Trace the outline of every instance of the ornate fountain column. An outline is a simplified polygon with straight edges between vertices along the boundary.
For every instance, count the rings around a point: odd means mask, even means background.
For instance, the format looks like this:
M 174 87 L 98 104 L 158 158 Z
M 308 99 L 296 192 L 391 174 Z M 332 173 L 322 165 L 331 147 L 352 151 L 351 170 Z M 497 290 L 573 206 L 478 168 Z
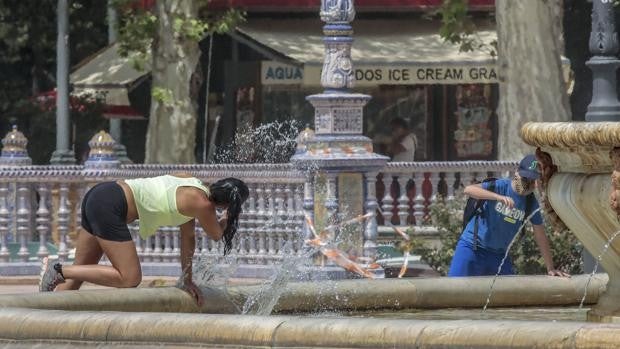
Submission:
M 307 100 L 315 107 L 315 134 L 306 138 L 304 144 L 291 159 L 292 163 L 302 170 L 312 173 L 311 177 L 327 183 L 327 195 L 322 195 L 315 189 L 313 203 L 315 208 L 326 207 L 327 210 L 314 210 L 315 222 L 319 227 L 339 213 L 348 218 L 363 214 L 376 208 L 376 199 L 365 191 L 365 181 L 364 174 L 376 174 L 388 161 L 387 157 L 373 153 L 372 141 L 363 135 L 363 109 L 371 96 L 349 92 L 354 82 L 354 73 L 351 56 L 351 47 L 353 42 L 351 22 L 355 18 L 354 0 L 321 0 L 320 18 L 327 24 L 323 27 L 325 50 L 325 59 L 321 76 L 321 84 L 325 88 L 324 93 L 308 96 Z M 375 241 L 368 241 L 376 238 L 376 224 L 359 225 L 346 230 L 347 237 L 340 237 L 350 242 L 347 247 L 366 257 L 374 257 L 376 250 Z M 370 179 L 374 184 L 374 177 Z
M 619 46 L 615 23 L 615 6 L 613 1 L 607 0 L 594 0 L 592 12 L 592 28 L 589 41 L 589 49 L 592 55 L 591 59 L 586 63 L 593 72 L 593 90 L 592 99 L 585 117 L 586 121 L 620 121 L 620 103 L 617 97 L 617 90 L 616 71 L 620 63 L 617 57 Z

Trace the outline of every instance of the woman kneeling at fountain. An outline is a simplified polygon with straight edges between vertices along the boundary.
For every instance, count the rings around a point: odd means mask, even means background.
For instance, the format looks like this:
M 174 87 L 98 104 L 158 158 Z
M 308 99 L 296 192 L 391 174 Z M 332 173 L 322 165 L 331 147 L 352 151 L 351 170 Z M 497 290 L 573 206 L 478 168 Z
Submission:
M 542 217 L 539 211 L 539 205 L 533 194 L 539 174 L 537 161 L 534 155 L 529 155 L 521 160 L 518 170 L 512 179 L 508 178 L 500 179 L 467 186 L 464 191 L 466 195 L 479 200 L 484 200 L 479 214 L 472 217 L 466 226 L 457 244 L 449 271 L 448 276 L 461 276 L 506 275 L 514 274 L 511 260 L 507 256 L 507 251 L 511 243 L 529 216 L 533 227 L 535 240 L 540 250 L 546 266 L 548 275 L 555 276 L 570 276 L 565 273 L 556 269 L 553 262 L 548 239 L 545 233 Z
M 181 243 L 181 266 L 183 273 L 183 288 L 201 304 L 202 294 L 192 280 L 192 261 L 195 245 L 195 218 L 210 239 L 219 240 L 224 237 L 224 255 L 231 250 L 233 238 L 238 228 L 238 221 L 242 206 L 250 192 L 243 181 L 235 178 L 222 179 L 208 186 L 198 179 L 184 174 L 98 183 L 84 195 L 81 208 L 81 223 L 83 230 L 78 234 L 74 265 L 64 265 L 44 260 L 40 282 L 40 291 L 67 290 L 78 290 L 84 281 L 99 285 L 114 287 L 138 287 L 142 278 L 141 267 L 134 243 L 126 225 L 139 218 L 140 235 L 145 238 L 154 234 L 160 226 L 179 226 Z M 112 266 L 98 265 L 103 253 L 107 256 Z M 225 213 L 219 220 L 215 209 L 226 209 Z

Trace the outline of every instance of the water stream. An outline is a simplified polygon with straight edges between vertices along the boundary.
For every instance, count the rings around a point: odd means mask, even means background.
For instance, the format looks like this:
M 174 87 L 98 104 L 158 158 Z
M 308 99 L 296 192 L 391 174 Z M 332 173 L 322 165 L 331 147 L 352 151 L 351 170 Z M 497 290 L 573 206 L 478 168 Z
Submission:
M 591 281 L 591 280 L 595 274 L 602 259 L 602 258 L 608 250 L 611 245 L 611 244 L 615 238 L 619 235 L 620 235 L 620 231 L 617 231 L 609 238 L 607 242 L 603 247 L 603 249 L 601 253 L 598 257 L 592 272 L 589 276 L 584 290 L 584 294 L 580 302 L 579 309 L 581 309 L 582 308 L 584 303 L 587 296 L 588 287 Z
M 541 210 L 540 206 L 539 208 L 535 210 L 526 217 L 515 235 L 507 247 L 506 252 L 498 268 L 498 270 L 494 277 L 490 286 L 489 294 L 488 295 L 484 306 L 482 310 L 483 314 L 485 312 L 490 302 L 491 296 L 492 296 L 493 288 L 498 277 L 505 262 L 509 255 L 511 249 L 517 239 L 525 226 L 533 216 L 535 214 Z

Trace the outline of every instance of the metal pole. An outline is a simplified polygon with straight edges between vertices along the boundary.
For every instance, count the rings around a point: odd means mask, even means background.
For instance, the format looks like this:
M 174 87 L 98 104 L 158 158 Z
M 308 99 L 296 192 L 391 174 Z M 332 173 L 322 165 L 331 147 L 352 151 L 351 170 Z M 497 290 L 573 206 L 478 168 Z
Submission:
M 617 90 L 616 71 L 620 63 L 616 56 L 619 50 L 619 45 L 616 32 L 615 23 L 615 8 L 613 0 L 593 0 L 592 17 L 592 28 L 589 43 L 589 49 L 593 56 L 586 64 L 589 66 L 593 73 L 593 84 L 592 99 L 585 117 L 586 121 L 620 121 L 620 103 L 617 97 Z
M 58 0 L 57 5 L 57 69 L 56 132 L 56 149 L 52 155 L 50 163 L 57 165 L 64 164 L 75 164 L 75 159 L 74 153 L 70 147 L 70 125 L 69 102 L 69 44 L 68 21 L 69 14 L 68 9 L 68 0 Z
M 115 149 L 116 156 L 121 163 L 133 163 L 127 156 L 126 148 L 122 143 L 122 119 L 118 119 L 114 118 L 109 120 L 109 133 L 116 142 L 114 150 Z M 108 43 L 111 44 L 115 43 L 118 39 L 118 33 L 117 29 L 118 23 L 118 16 L 112 0 L 108 0 L 107 7 L 108 33 Z
M 213 33 L 212 32 L 209 36 L 208 61 L 206 81 L 206 85 L 205 102 L 204 127 L 203 128 L 203 163 L 207 163 L 207 150 L 208 146 L 207 141 L 208 132 L 209 110 L 210 81 L 211 76 L 212 60 Z
M 108 44 L 114 44 L 117 40 L 117 14 L 113 4 L 113 0 L 108 0 L 107 8 L 108 30 Z M 109 123 L 110 134 L 114 139 L 117 143 L 121 143 L 122 133 L 122 123 L 120 119 L 110 119 Z

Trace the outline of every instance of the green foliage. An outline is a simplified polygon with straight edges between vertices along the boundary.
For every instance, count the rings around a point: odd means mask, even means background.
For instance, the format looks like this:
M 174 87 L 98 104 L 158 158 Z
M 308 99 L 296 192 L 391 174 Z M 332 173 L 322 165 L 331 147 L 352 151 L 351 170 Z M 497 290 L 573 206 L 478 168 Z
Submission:
M 114 4 L 121 15 L 121 19 L 119 27 L 119 51 L 121 55 L 126 57 L 131 56 L 136 69 L 143 70 L 150 57 L 151 46 L 157 38 L 158 18 L 152 10 L 131 6 L 132 0 L 116 0 Z M 199 42 L 208 34 L 228 32 L 244 19 L 244 13 L 234 9 L 216 13 L 207 10 L 208 0 L 198 0 L 197 5 L 197 16 L 193 18 L 180 13 L 173 13 L 173 29 L 177 37 L 182 41 L 186 40 Z
M 174 102 L 174 99 L 171 90 L 159 87 L 153 87 L 151 93 L 152 93 L 152 97 L 157 101 L 165 105 L 166 106 L 172 106 Z
M 410 230 L 409 234 L 413 237 L 410 243 L 403 243 L 398 247 L 403 251 L 409 251 L 420 256 L 431 267 L 442 275 L 447 274 L 454 252 L 455 247 L 461 234 L 463 209 L 466 201 L 464 195 L 458 195 L 454 201 L 440 201 L 430 206 L 430 212 L 433 224 L 437 227 L 440 237 L 441 246 L 437 249 L 428 246 L 418 238 L 414 237 Z M 568 231 L 555 234 L 547 224 L 546 230 L 556 268 L 572 274 L 582 273 L 581 252 L 583 247 L 573 234 Z M 544 263 L 534 239 L 534 235 L 529 224 L 528 224 L 516 242 L 511 255 L 515 271 L 519 274 L 546 274 L 546 269 Z
M 459 45 L 460 51 L 467 52 L 478 50 L 487 51 L 492 57 L 496 56 L 497 48 L 497 41 L 495 40 L 489 44 L 483 42 L 480 38 L 476 36 L 477 27 L 468 13 L 468 0 L 443 0 L 442 4 L 438 11 L 440 15 L 442 25 L 439 34 L 443 40 L 452 44 Z

